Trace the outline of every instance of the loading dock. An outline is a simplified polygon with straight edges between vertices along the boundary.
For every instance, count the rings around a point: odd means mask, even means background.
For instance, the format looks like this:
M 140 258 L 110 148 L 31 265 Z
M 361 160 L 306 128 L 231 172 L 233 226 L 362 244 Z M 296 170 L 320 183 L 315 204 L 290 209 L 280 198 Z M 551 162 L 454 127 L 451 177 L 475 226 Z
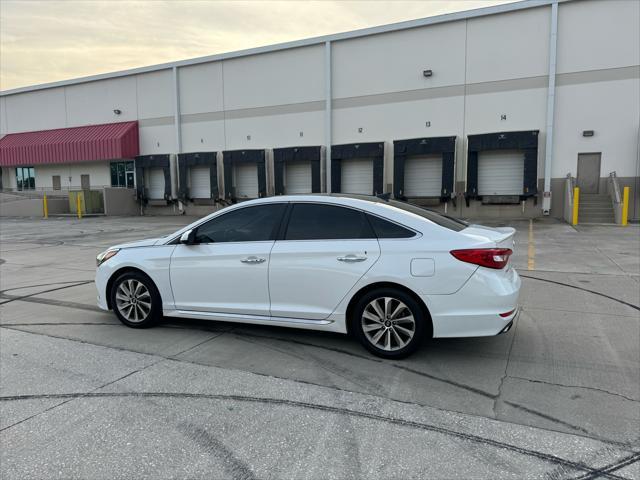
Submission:
M 217 199 L 219 195 L 219 191 L 217 177 L 217 152 L 196 152 L 178 155 L 179 186 L 178 193 L 179 198 L 183 201 L 194 201 L 200 203 Z
M 470 199 L 477 199 L 485 203 L 494 203 L 503 204 L 518 203 L 530 197 L 537 199 L 537 182 L 538 130 L 530 131 L 502 132 L 468 136 L 467 187 L 465 197 L 468 206 Z
M 454 187 L 455 165 L 455 150 L 456 136 L 421 138 L 394 141 L 394 197 L 402 199 L 440 199 L 441 202 L 445 202 L 452 197 Z
M 153 155 L 137 156 L 135 160 L 136 184 L 136 192 L 138 200 L 145 204 L 151 201 L 164 201 L 169 202 L 171 198 L 170 154 L 161 154 L 159 155 Z
M 331 148 L 331 183 L 333 192 L 372 195 L 383 194 L 384 188 L 383 176 L 384 170 L 384 141 L 367 143 L 336 145 Z
M 309 146 L 307 147 L 299 147 L 277 148 L 273 150 L 274 156 L 274 175 L 275 195 L 290 194 L 318 193 L 321 192 L 321 146 Z
M 267 196 L 266 183 L 266 171 L 265 150 L 237 150 L 235 151 L 225 151 L 223 154 L 225 198 L 235 200 L 249 199 L 263 197 Z

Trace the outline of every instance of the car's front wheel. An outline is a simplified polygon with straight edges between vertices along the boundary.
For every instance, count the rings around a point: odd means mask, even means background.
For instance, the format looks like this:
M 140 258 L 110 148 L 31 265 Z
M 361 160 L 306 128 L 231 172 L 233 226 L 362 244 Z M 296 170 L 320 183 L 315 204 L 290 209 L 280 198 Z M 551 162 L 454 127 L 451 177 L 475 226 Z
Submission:
M 361 297 L 354 308 L 351 320 L 351 330 L 365 347 L 374 354 L 384 358 L 397 359 L 406 357 L 415 351 L 421 344 L 425 330 L 426 318 L 421 306 L 411 296 L 400 290 L 383 288 L 371 291 Z
M 137 272 L 125 272 L 114 281 L 111 291 L 111 305 L 116 315 L 122 323 L 130 327 L 137 328 L 145 328 L 150 326 L 160 319 L 162 315 L 161 299 L 156 287 L 152 281 L 144 274 Z

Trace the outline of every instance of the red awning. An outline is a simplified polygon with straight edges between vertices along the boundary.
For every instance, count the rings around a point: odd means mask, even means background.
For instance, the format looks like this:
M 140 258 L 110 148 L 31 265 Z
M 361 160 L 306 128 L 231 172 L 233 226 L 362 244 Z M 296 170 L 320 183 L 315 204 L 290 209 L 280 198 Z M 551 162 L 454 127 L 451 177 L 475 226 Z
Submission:
M 0 139 L 0 166 L 35 165 L 41 164 L 66 163 L 127 158 L 133 158 L 139 154 L 138 121 L 127 122 L 58 129 L 10 134 Z

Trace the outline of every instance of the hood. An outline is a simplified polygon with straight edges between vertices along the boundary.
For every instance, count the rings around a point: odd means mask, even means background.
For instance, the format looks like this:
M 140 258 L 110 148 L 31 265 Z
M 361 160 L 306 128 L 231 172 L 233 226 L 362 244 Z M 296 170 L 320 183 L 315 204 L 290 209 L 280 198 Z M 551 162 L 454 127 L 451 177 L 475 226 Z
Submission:
M 470 226 L 458 233 L 460 233 L 480 241 L 486 241 L 495 243 L 496 247 L 507 248 L 514 249 L 514 239 L 516 231 L 513 227 L 489 227 L 481 225 L 468 225 Z
M 153 239 L 148 239 L 131 242 L 122 244 L 116 245 L 110 248 L 117 248 L 121 249 L 152 246 L 163 238 L 151 238 Z

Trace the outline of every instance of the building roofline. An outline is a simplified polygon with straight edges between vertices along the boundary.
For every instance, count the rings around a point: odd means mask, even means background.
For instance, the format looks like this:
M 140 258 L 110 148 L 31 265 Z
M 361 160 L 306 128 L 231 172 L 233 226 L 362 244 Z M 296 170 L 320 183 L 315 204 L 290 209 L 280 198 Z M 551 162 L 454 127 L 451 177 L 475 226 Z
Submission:
M 106 73 L 46 83 L 0 91 L 0 97 L 22 93 L 91 82 L 95 81 L 122 77 L 200 64 L 296 48 L 323 44 L 329 42 L 358 38 L 385 33 L 444 23 L 546 6 L 559 2 L 564 2 L 573 0 L 519 0 L 511 3 L 439 15 L 350 31 L 298 40 L 265 46 L 205 56 Z

